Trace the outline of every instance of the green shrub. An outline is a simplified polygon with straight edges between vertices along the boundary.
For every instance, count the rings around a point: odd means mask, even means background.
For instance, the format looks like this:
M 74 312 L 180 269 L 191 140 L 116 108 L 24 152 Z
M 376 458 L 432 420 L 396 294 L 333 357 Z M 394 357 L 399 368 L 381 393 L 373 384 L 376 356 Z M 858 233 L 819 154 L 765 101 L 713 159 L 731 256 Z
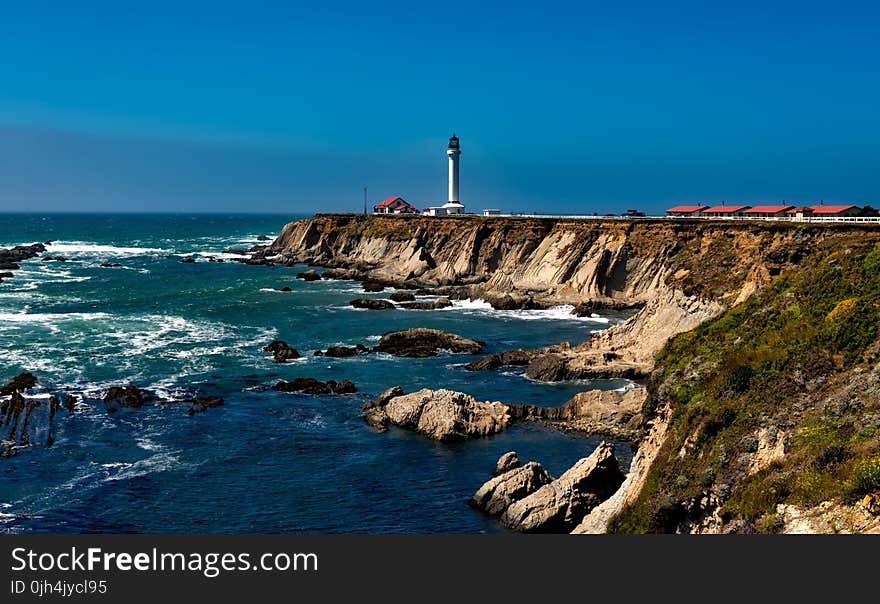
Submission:
M 863 460 L 857 464 L 849 481 L 849 495 L 853 498 L 857 498 L 864 495 L 880 491 L 880 455 Z

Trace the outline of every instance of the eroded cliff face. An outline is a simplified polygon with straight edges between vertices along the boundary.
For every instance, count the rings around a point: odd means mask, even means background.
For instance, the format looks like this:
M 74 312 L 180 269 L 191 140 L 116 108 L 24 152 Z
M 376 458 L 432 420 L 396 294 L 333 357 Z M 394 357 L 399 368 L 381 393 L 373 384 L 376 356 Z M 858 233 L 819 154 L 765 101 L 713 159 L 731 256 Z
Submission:
M 618 307 L 642 306 L 633 318 L 576 347 L 560 346 L 546 351 L 547 356 L 536 362 L 529 375 L 537 379 L 561 379 L 602 375 L 641 376 L 650 371 L 653 357 L 671 336 L 690 330 L 721 313 L 727 307 L 739 303 L 789 265 L 799 262 L 815 239 L 824 237 L 822 230 L 755 223 L 708 223 L 704 221 L 617 221 L 462 217 L 457 219 L 403 216 L 322 215 L 288 224 L 274 243 L 262 253 L 287 263 L 304 263 L 348 269 L 353 277 L 383 281 L 390 284 L 442 288 L 443 293 L 462 298 L 483 298 L 494 305 L 545 306 L 588 303 Z

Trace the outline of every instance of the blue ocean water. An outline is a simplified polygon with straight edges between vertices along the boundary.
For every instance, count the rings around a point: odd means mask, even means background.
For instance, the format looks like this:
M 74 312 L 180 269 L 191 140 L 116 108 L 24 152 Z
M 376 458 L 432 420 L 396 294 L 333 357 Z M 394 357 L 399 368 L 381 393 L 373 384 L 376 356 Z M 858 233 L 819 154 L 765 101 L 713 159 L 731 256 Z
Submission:
M 108 385 L 132 383 L 169 401 L 195 391 L 225 397 L 226 405 L 189 417 L 186 405 L 148 406 L 108 413 L 102 403 L 77 414 L 58 413 L 56 443 L 48 448 L 39 422 L 34 446 L 0 462 L 0 532 L 197 532 L 201 533 L 352 532 L 495 532 L 503 529 L 466 505 L 467 498 L 488 478 L 500 453 L 515 449 L 523 460 L 539 460 L 556 476 L 591 451 L 599 439 L 534 425 L 518 425 L 495 437 L 445 445 L 396 429 L 378 435 L 364 424 L 358 413 L 363 401 L 397 383 L 408 391 L 424 387 L 446 387 L 487 399 L 552 406 L 563 403 L 579 390 L 626 387 L 622 380 L 553 384 L 531 382 L 515 371 L 467 372 L 461 367 L 475 357 L 451 354 L 427 359 L 401 359 L 379 354 L 336 360 L 311 356 L 313 351 L 337 344 L 374 343 L 384 331 L 421 326 L 438 328 L 485 341 L 487 351 L 585 340 L 622 316 L 576 319 L 564 308 L 541 311 L 494 311 L 480 301 L 458 301 L 453 308 L 435 311 L 363 311 L 346 305 L 352 297 L 385 297 L 389 293 L 364 294 L 358 283 L 345 281 L 305 282 L 294 277 L 303 267 L 267 267 L 207 262 L 209 254 L 223 259 L 222 249 L 253 246 L 261 235 L 273 237 L 294 216 L 0 215 L 0 247 L 51 240 L 48 254 L 68 257 L 68 262 L 29 260 L 0 286 L 0 384 L 26 369 L 36 374 L 42 386 L 54 392 L 86 392 L 98 396 Z M 353 381 L 360 391 L 352 396 L 310 396 L 265 390 L 276 381 L 302 376 Z M 303 352 L 303 358 L 285 365 L 275 364 L 260 348 L 278 337 Z M 626 464 L 631 456 L 628 444 L 617 444 L 616 451 Z M 187 255 L 199 259 L 194 263 L 180 262 Z M 109 261 L 122 267 L 101 268 Z

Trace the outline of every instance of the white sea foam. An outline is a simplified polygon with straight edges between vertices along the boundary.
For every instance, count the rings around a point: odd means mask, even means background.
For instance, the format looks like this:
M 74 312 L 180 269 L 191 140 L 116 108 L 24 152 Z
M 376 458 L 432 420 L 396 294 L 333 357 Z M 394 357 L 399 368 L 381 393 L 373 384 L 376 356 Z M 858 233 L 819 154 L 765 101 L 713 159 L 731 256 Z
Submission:
M 48 254 L 80 254 L 110 256 L 122 256 L 147 255 L 165 253 L 169 253 L 168 249 L 145 247 L 129 247 L 97 244 L 89 242 L 75 241 L 58 241 L 46 246 Z
M 606 325 L 611 322 L 608 318 L 593 314 L 588 317 L 581 317 L 571 314 L 574 309 L 573 305 L 561 305 L 539 310 L 496 310 L 487 302 L 481 299 L 469 299 L 452 301 L 452 306 L 439 310 L 454 311 L 461 311 L 476 314 L 480 314 L 525 320 L 561 320 L 597 323 Z

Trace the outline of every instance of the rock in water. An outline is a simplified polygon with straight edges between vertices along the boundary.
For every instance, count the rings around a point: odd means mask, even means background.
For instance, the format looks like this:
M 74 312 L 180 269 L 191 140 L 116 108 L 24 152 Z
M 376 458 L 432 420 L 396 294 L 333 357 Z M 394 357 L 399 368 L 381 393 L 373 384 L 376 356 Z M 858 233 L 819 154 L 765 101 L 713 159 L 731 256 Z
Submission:
M 362 344 L 358 344 L 352 347 L 342 346 L 333 346 L 324 351 L 316 351 L 314 356 L 323 356 L 335 358 L 343 358 L 355 356 L 362 354 L 368 353 L 369 349 Z
M 277 363 L 284 363 L 292 359 L 296 359 L 300 357 L 299 351 L 289 346 L 286 342 L 279 340 L 275 340 L 263 348 L 264 352 L 272 353 L 274 362 Z
M 515 451 L 509 451 L 501 456 L 498 461 L 493 475 L 498 476 L 513 469 L 520 467 L 521 463 Z
M 386 430 L 389 419 L 384 410 L 384 406 L 393 398 L 403 396 L 404 392 L 400 386 L 395 386 L 386 390 L 377 397 L 366 403 L 362 406 L 363 417 L 368 425 L 381 432 Z
M 437 390 L 423 389 L 411 394 L 396 395 L 396 391 L 387 391 L 365 410 L 365 419 L 372 425 L 383 427 L 389 422 L 402 428 L 416 431 L 434 440 L 441 441 L 451 441 L 490 435 L 504 430 L 511 422 L 510 408 L 500 402 L 479 402 L 470 395 L 444 389 Z
M 305 394 L 317 395 L 338 394 L 347 394 L 357 392 L 355 385 L 350 380 L 343 380 L 339 382 L 332 380 L 324 382 L 311 377 L 304 378 L 296 378 L 291 381 L 279 380 L 273 387 L 274 390 L 282 392 L 295 392 Z
M 405 330 L 386 333 L 375 347 L 374 351 L 387 353 L 397 356 L 423 358 L 437 355 L 440 350 L 446 350 L 455 353 L 477 354 L 482 351 L 484 343 L 439 330 L 423 328 L 414 328 Z
M 508 527 L 521 532 L 567 533 L 577 526 L 587 513 L 614 493 L 623 481 L 624 476 L 613 453 L 612 444 L 603 441 L 590 456 L 582 459 L 557 479 L 522 499 L 511 504 L 501 517 L 501 522 Z
M 362 286 L 364 291 L 369 293 L 382 292 L 385 288 L 383 284 L 375 281 L 365 280 L 367 281 L 363 281 Z
M 220 406 L 224 405 L 224 399 L 221 397 L 211 396 L 213 397 L 197 397 L 192 400 L 192 404 L 187 413 L 191 416 L 197 413 L 203 412 L 209 408 Z
M 494 353 L 465 365 L 465 369 L 473 371 L 495 370 L 501 367 L 514 366 L 527 366 L 534 357 L 538 355 L 540 351 L 533 349 L 516 349 Z
M 10 395 L 14 392 L 22 392 L 31 389 L 36 385 L 37 381 L 36 377 L 32 374 L 28 372 L 24 372 L 15 377 L 7 384 L 0 389 L 0 396 L 5 396 Z
M 468 503 L 474 507 L 492 516 L 502 515 L 512 504 L 536 492 L 542 487 L 551 483 L 552 479 L 540 463 L 529 462 L 524 466 L 514 468 L 493 478 L 485 483 L 474 495 Z
M 359 298 L 350 301 L 350 305 L 356 308 L 372 310 L 383 310 L 394 309 L 395 305 L 390 301 L 379 299 Z
M 390 299 L 395 302 L 412 302 L 416 299 L 414 294 L 408 291 L 396 291 L 390 295 Z
M 438 310 L 452 306 L 452 303 L 448 297 L 441 297 L 432 302 L 411 302 L 400 304 L 401 308 L 412 310 Z
M 111 403 L 116 403 L 122 406 L 138 408 L 142 406 L 152 398 L 150 394 L 134 386 L 113 386 L 106 391 L 102 401 Z
M 303 280 L 308 281 L 316 281 L 321 279 L 321 276 L 313 269 L 298 273 L 296 277 Z

